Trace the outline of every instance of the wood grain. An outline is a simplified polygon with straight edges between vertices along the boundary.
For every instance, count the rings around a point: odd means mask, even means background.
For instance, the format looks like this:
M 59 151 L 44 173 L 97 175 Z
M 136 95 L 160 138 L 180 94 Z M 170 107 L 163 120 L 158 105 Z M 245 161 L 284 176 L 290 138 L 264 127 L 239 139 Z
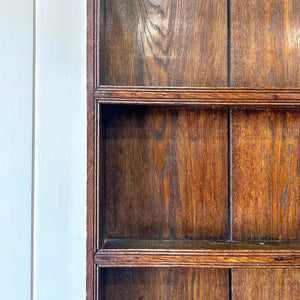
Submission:
M 232 114 L 232 199 L 233 238 L 237 240 L 300 240 L 300 235 L 300 116 L 299 112 L 275 111 L 262 112 L 244 111 L 239 111 Z
M 207 252 L 214 251 L 222 253 L 231 252 L 246 252 L 251 251 L 254 253 L 260 253 L 265 254 L 274 252 L 275 253 L 298 253 L 300 250 L 300 242 L 294 241 L 254 242 L 249 241 L 245 242 L 232 242 L 228 241 L 224 242 L 204 241 L 196 240 L 173 240 L 175 241 L 167 240 L 133 240 L 107 239 L 100 250 L 117 251 L 121 250 L 130 251 L 140 250 L 151 251 L 156 250 L 160 251 L 162 250 L 181 251 L 186 252 L 184 251 Z
M 232 202 L 233 238 L 241 240 L 299 240 L 300 236 L 300 171 L 300 140 L 299 136 L 300 120 L 300 114 L 295 112 L 281 111 L 268 112 L 232 112 Z M 300 50 L 299 46 L 300 2 L 296 0 L 241 1 L 231 0 L 231 85 L 235 87 L 299 87 L 300 81 Z M 233 270 L 232 277 L 233 299 L 299 299 L 299 270 Z
M 199 269 L 195 268 L 136 268 L 121 269 L 105 269 L 101 271 L 104 273 L 104 279 L 106 284 L 103 293 L 105 293 L 105 299 L 113 300 L 130 299 L 150 300 L 155 299 L 177 300 L 188 299 L 210 299 L 219 300 L 228 299 L 229 290 L 228 286 L 229 274 L 228 270 Z
M 177 88 L 139 87 L 124 87 L 102 86 L 95 91 L 95 96 L 98 102 L 102 104 L 133 104 L 175 106 L 185 106 L 207 108 L 224 107 L 241 108 L 276 108 L 300 108 L 300 89 L 263 89 L 219 88 Z
M 231 129 L 232 145 L 228 144 L 227 111 L 212 110 L 216 108 L 299 108 L 299 90 L 273 88 L 299 88 L 300 76 L 299 25 L 300 5 L 298 0 L 228 1 L 194 0 L 190 1 L 152 0 L 106 1 L 88 0 L 88 236 L 87 247 L 87 296 L 89 300 L 95 299 L 229 299 L 229 270 L 192 268 L 193 264 L 203 266 L 203 261 L 211 258 L 211 266 L 228 267 L 255 266 L 288 266 L 289 261 L 295 266 L 298 255 L 288 242 L 263 246 L 251 242 L 258 240 L 294 240 L 298 248 L 300 237 L 300 140 L 299 136 L 300 120 L 299 111 L 232 111 Z M 232 274 L 233 299 L 299 299 L 299 270 L 233 269 Z M 224 246 L 201 246 L 197 240 L 224 241 L 230 237 L 228 206 L 228 146 L 232 153 L 232 236 L 234 240 L 246 240 L 247 244 L 228 243 Z M 189 268 L 153 268 L 101 269 L 94 264 L 94 253 L 96 263 L 108 266 L 142 266 L 141 261 L 158 266 L 168 263 L 176 265 L 185 264 Z M 198 87 L 224 87 L 228 84 L 234 87 L 256 87 L 256 89 L 207 89 Z M 108 241 L 107 238 L 126 239 L 130 241 Z M 150 87 L 115 87 L 122 86 L 154 86 Z M 231 28 L 228 41 L 227 25 Z M 226 9 L 230 9 L 229 24 Z M 149 105 L 142 108 L 133 104 Z M 98 102 L 94 107 L 94 96 Z M 270 88 L 261 90 L 257 87 Z
M 300 292 L 300 270 L 298 269 L 257 270 L 255 269 L 249 269 L 247 270 L 234 270 L 232 275 L 233 291 L 233 295 L 232 299 L 237 300 L 243 299 L 263 300 L 267 299 L 278 300 L 299 300 Z
M 227 112 L 221 111 L 197 110 L 185 110 L 162 108 L 154 108 L 131 106 L 113 106 L 105 112 L 106 146 L 106 238 L 157 239 L 201 239 L 224 240 L 228 239 L 227 178 Z
M 264 268 L 276 268 L 280 267 L 291 268 L 300 267 L 300 243 L 269 243 L 265 244 L 259 243 L 220 243 L 193 241 L 149 241 L 117 240 L 108 240 L 105 244 L 103 249 L 100 249 L 95 256 L 95 262 L 101 267 L 163 267 L 167 266 L 180 267 L 201 267 L 230 268 L 243 268 L 247 267 Z
M 300 41 L 299 37 L 300 19 L 300 2 L 297 0 L 268 0 L 264 1 L 258 0 L 245 1 L 231 0 L 231 85 L 237 87 L 299 87 L 300 79 Z
M 199 0 L 186 1 L 182 0 L 175 1 L 169 0 L 132 0 L 124 1 L 112 0 L 106 1 L 105 16 L 105 28 L 99 31 L 100 36 L 105 36 L 105 42 L 101 47 L 100 53 L 106 56 L 105 63 L 105 76 L 101 80 L 101 84 L 120 85 L 178 86 L 227 86 L 227 4 L 226 0 L 215 1 Z M 98 68 L 98 72 L 102 71 Z
M 94 239 L 96 228 L 94 225 L 94 202 L 95 198 L 94 191 L 94 164 L 95 166 L 94 147 L 95 142 L 94 127 L 95 114 L 94 107 L 94 88 L 95 84 L 94 79 L 94 38 L 93 34 L 94 32 L 94 0 L 87 0 L 87 66 L 87 203 L 87 223 L 86 229 L 87 233 L 86 254 L 86 289 L 87 295 L 86 300 L 94 300 L 94 294 L 95 290 L 94 281 L 94 263 L 93 259 L 95 251 L 95 243 Z
M 94 200 L 94 224 L 95 228 L 94 233 L 94 253 L 102 246 L 105 238 L 105 215 L 106 211 L 105 206 L 106 202 L 105 201 L 105 170 L 106 149 L 105 144 L 105 130 L 104 126 L 101 126 L 103 118 L 104 118 L 105 110 L 103 111 L 102 107 L 99 103 L 95 103 L 95 116 L 96 114 L 95 123 L 95 129 L 94 133 L 96 138 L 95 146 L 95 159 L 98 163 L 95 163 L 95 178 L 94 182 L 95 194 L 96 196 Z

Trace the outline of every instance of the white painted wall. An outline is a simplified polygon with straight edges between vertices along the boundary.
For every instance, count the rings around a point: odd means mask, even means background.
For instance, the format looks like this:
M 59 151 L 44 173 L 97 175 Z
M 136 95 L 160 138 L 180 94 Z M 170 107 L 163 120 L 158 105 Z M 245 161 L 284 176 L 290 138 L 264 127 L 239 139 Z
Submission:
M 86 0 L 36 0 L 36 86 L 35 141 L 33 141 L 33 72 L 34 42 L 33 31 L 34 17 L 33 0 L 0 0 L 0 7 L 0 196 L 0 264 L 0 299 L 10 300 L 21 299 L 30 299 L 31 271 L 32 262 L 34 266 L 33 295 L 35 300 L 85 299 L 86 223 L 86 63 Z M 31 220 L 32 215 L 34 219 L 34 245 L 33 249 L 34 256 L 31 262 Z M 34 198 L 35 206 L 31 204 L 32 166 L 35 165 Z M 34 164 L 32 160 L 32 144 L 35 144 L 35 153 Z
M 39 300 L 80 300 L 85 299 L 86 231 L 86 59 L 86 2 L 82 0 L 38 0 L 36 13 L 37 17 L 36 78 L 36 149 L 35 190 L 34 277 L 34 299 Z
M 33 0 L 0 0 L 0 7 L 0 138 L 0 239 L 1 243 L 0 250 L 0 299 L 30 299 L 31 216 L 31 180 L 32 146 L 32 86 L 33 42 Z

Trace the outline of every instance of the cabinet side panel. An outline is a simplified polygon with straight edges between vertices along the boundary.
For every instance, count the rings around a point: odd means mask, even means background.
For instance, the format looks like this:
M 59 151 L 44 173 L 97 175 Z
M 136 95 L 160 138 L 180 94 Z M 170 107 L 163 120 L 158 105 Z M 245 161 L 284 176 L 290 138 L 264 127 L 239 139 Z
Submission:
M 228 239 L 227 171 L 227 111 L 217 111 L 137 107 L 115 108 L 107 112 L 106 129 L 106 226 L 107 238 L 156 239 L 203 239 L 224 240 Z
M 300 0 L 281 0 L 283 1 L 271 0 L 266 1 L 258 0 L 244 1 L 232 0 L 231 11 L 231 85 L 237 87 L 299 87 L 300 81 L 300 40 L 299 36 L 300 20 Z
M 278 269 L 274 270 L 252 269 L 247 269 L 245 270 L 234 270 L 232 279 L 233 287 L 233 300 L 245 299 L 262 300 L 268 299 L 281 300 L 299 300 L 300 290 L 300 269 Z
M 233 203 L 232 207 L 233 215 L 233 238 L 237 240 L 299 240 L 300 236 L 300 132 L 300 112 L 275 111 L 263 112 L 247 111 L 249 112 L 232 112 L 232 176 L 233 182 L 232 186 Z
M 139 268 L 137 269 L 104 269 L 105 285 L 105 299 L 143 299 L 147 300 L 154 299 L 201 299 L 228 299 L 228 274 L 228 270 L 205 269 L 191 268 Z
M 106 2 L 105 9 L 105 28 L 101 28 L 100 33 L 103 41 L 100 46 L 100 55 L 105 55 L 105 71 L 104 76 L 101 80 L 102 84 L 116 85 L 185 86 L 227 86 L 227 4 L 226 0 L 215 1 L 199 0 L 183 1 L 162 0 L 156 1 L 141 0 L 137 1 L 131 0 L 125 1 L 111 0 Z

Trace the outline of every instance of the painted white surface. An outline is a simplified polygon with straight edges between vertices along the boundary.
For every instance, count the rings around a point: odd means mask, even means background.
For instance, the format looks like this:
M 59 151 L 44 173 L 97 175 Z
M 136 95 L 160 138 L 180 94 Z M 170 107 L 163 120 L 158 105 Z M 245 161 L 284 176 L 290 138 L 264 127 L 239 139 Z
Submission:
M 34 245 L 34 299 L 52 300 L 67 299 L 85 299 L 85 253 L 86 183 L 86 60 L 86 2 L 81 0 L 37 0 L 36 113 L 35 170 Z M 33 0 L 2 0 L 0 4 L 0 137 L 0 248 L 0 298 L 8 300 L 22 299 L 30 299 L 31 275 L 31 256 L 32 164 L 33 100 L 33 61 L 34 57 L 33 40 Z
M 34 224 L 34 300 L 68 300 L 85 299 L 86 227 L 86 60 L 86 1 L 80 0 L 37 0 L 37 36 L 36 59 L 36 167 Z
M 32 92 L 33 88 L 32 79 L 33 51 L 33 0 L 11 0 L 7 1 L 1 0 L 0 5 L 0 107 L 0 239 L 1 243 L 0 252 L 0 298 L 5 300 L 30 299 L 31 219 L 31 180 L 32 148 Z

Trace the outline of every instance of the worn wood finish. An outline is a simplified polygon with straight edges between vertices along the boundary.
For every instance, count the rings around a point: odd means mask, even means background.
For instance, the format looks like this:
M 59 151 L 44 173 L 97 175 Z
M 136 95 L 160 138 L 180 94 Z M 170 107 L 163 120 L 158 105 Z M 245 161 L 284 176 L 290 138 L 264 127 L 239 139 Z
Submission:
M 94 121 L 95 121 L 95 131 L 94 133 L 97 141 L 94 146 L 95 148 L 95 159 L 97 162 L 94 167 L 95 167 L 95 181 L 94 192 L 95 196 L 94 207 L 94 224 L 95 228 L 94 233 L 94 252 L 102 246 L 105 238 L 105 215 L 106 211 L 105 206 L 106 204 L 105 199 L 106 195 L 105 193 L 106 189 L 105 174 L 106 157 L 105 136 L 105 130 L 104 126 L 101 126 L 105 117 L 105 110 L 99 104 L 95 102 L 95 113 L 96 117 Z
M 102 267 L 160 267 L 164 266 L 199 267 L 232 268 L 250 267 L 263 268 L 285 267 L 290 268 L 300 267 L 300 243 L 269 243 L 265 244 L 259 243 L 220 243 L 192 241 L 143 241 L 121 240 L 110 240 L 105 243 L 104 247 L 97 252 L 95 258 L 95 262 Z
M 292 241 L 283 242 L 285 241 L 263 242 L 228 242 L 230 241 L 222 242 L 191 240 L 177 240 L 173 241 L 169 240 L 131 240 L 108 239 L 102 246 L 100 250 L 110 250 L 115 251 L 122 250 L 120 251 L 127 250 L 131 251 L 138 250 L 150 250 L 148 251 L 156 250 L 160 251 L 161 250 L 182 251 L 214 251 L 222 253 L 223 252 L 225 253 L 230 251 L 243 252 L 253 251 L 255 253 L 280 253 L 278 252 L 286 253 L 290 252 L 296 254 L 300 251 L 300 242 Z
M 247 112 L 233 112 L 232 117 L 232 184 L 233 238 L 237 240 L 300 240 L 300 235 L 300 129 L 300 112 L 277 111 L 261 112 L 245 111 Z
M 215 1 L 199 0 L 186 1 L 182 0 L 175 1 L 167 0 L 152 1 L 142 0 L 131 0 L 125 1 L 111 0 L 105 2 L 105 27 L 99 31 L 100 37 L 104 36 L 105 41 L 100 46 L 100 55 L 105 56 L 105 74 L 101 80 L 101 84 L 120 85 L 193 86 L 227 86 L 227 4 L 226 0 Z
M 105 112 L 106 142 L 106 238 L 157 239 L 199 239 L 226 240 L 228 236 L 227 168 L 227 112 L 221 111 L 197 110 L 186 110 L 129 106 L 109 106 Z
M 247 1 L 231 0 L 231 86 L 240 87 L 240 86 L 253 87 L 299 87 L 300 79 L 300 48 L 299 39 L 300 17 L 300 2 L 297 0 L 284 0 L 280 1 L 274 0 L 255 0 Z
M 94 300 L 95 289 L 94 282 L 94 274 L 95 268 L 93 259 L 95 251 L 94 235 L 95 231 L 94 222 L 94 187 L 95 183 L 94 178 L 94 163 L 95 165 L 94 148 L 95 138 L 94 134 L 95 126 L 94 122 L 95 118 L 94 107 L 94 40 L 94 0 L 87 0 L 87 18 L 88 22 L 87 27 L 87 249 L 86 285 L 87 295 L 87 300 Z
M 299 40 L 298 36 L 300 4 L 298 0 L 210 1 L 132 0 L 126 1 L 88 0 L 88 112 L 87 267 L 87 299 L 193 299 L 228 299 L 230 289 L 234 299 L 299 299 L 299 270 L 291 269 L 299 266 L 300 140 L 299 136 L 300 120 L 300 69 Z M 273 111 L 233 110 L 231 114 L 214 108 L 277 109 Z M 284 267 L 290 269 L 240 270 L 235 268 L 250 267 Z M 221 267 L 233 267 L 231 282 L 228 270 L 197 268 L 208 266 Z M 211 243 L 211 241 L 232 239 L 246 241 L 246 243 Z M 283 240 L 283 243 L 256 244 L 256 240 Z M 188 268 L 150 268 L 165 264 Z M 112 267 L 144 265 L 149 268 L 106 268 Z M 232 197 L 232 203 L 227 203 L 228 195 Z M 124 239 L 130 240 L 107 240 L 107 238 Z M 237 88 L 210 88 L 228 86 Z M 231 132 L 226 124 L 231 124 Z
M 99 103 L 108 104 L 133 104 L 156 105 L 169 105 L 184 106 L 207 107 L 230 107 L 235 108 L 239 107 L 258 108 L 300 108 L 300 89 L 252 89 L 230 88 L 224 89 L 218 88 L 214 89 L 174 88 L 142 87 L 121 87 L 103 86 L 95 91 L 95 96 Z
M 233 238 L 245 240 L 300 240 L 300 213 L 299 209 L 300 199 L 300 166 L 299 136 L 300 120 L 299 112 L 232 112 L 232 188 Z M 300 24 L 300 2 L 296 0 L 241 1 L 231 0 L 231 85 L 235 87 L 243 86 L 250 87 L 292 87 L 299 88 L 300 78 L 300 55 L 298 31 Z M 299 299 L 299 271 L 291 270 L 253 270 L 243 271 L 233 270 L 233 299 Z
M 141 299 L 145 300 L 160 299 L 172 300 L 176 299 L 180 300 L 185 299 L 228 299 L 229 295 L 229 290 L 228 286 L 229 274 L 229 270 L 200 269 L 196 268 L 135 268 L 121 269 L 103 269 L 106 286 L 102 290 L 105 295 L 105 299 L 115 300 L 126 299 Z
M 232 277 L 233 293 L 232 299 L 237 300 L 244 299 L 263 300 L 267 299 L 278 300 L 299 300 L 300 292 L 300 269 L 288 269 L 266 270 L 247 269 L 245 270 L 234 270 Z

